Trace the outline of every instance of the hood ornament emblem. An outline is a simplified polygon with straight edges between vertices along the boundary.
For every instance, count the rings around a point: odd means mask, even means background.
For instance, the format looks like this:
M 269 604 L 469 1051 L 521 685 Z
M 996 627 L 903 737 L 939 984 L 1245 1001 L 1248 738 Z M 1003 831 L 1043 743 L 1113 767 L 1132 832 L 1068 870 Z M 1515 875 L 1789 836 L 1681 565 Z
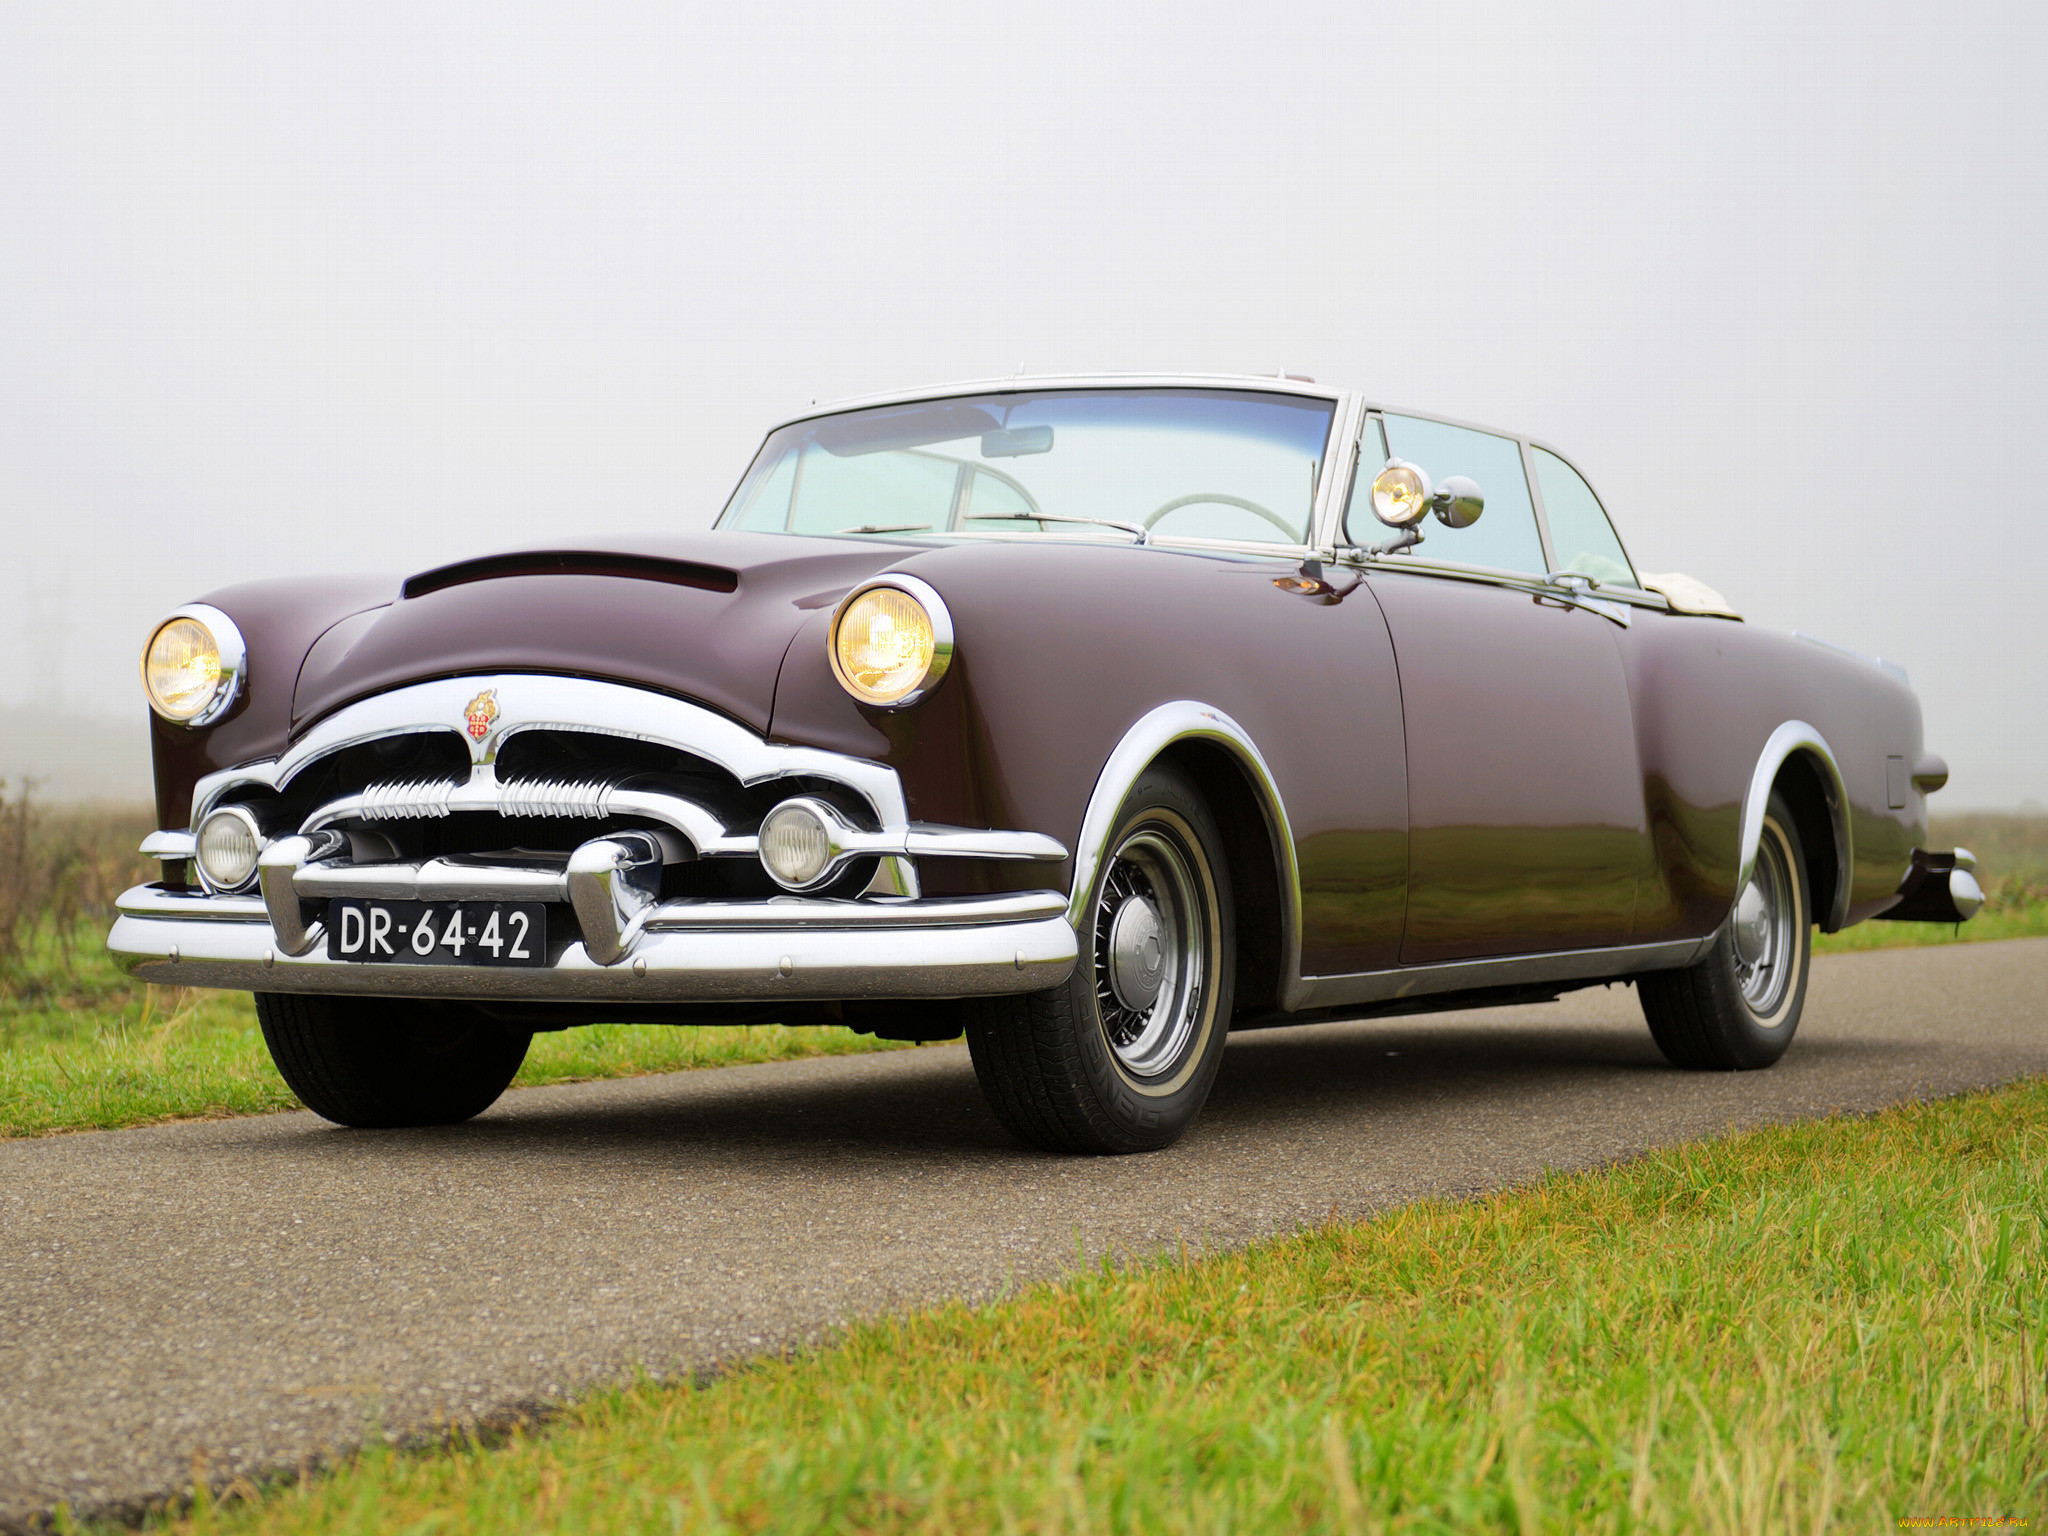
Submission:
M 489 733 L 500 712 L 495 695 L 495 689 L 485 689 L 477 694 L 465 707 L 464 712 L 467 733 L 473 741 L 481 743 Z

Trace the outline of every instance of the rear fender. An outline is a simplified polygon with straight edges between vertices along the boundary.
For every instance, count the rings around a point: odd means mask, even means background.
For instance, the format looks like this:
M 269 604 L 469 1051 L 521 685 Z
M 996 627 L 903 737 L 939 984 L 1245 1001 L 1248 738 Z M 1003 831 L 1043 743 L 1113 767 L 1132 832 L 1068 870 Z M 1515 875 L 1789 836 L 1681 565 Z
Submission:
M 1761 845 L 1764 818 L 1770 794 L 1785 764 L 1798 755 L 1813 767 L 1825 801 L 1832 835 L 1835 877 L 1830 911 L 1820 917 L 1821 930 L 1832 933 L 1846 924 L 1851 888 L 1853 846 L 1846 787 L 1833 753 L 1817 728 L 1796 719 L 1780 725 L 1769 737 L 1755 767 L 1743 804 L 1740 837 L 1740 861 L 1735 885 L 1736 899 L 1749 883 Z

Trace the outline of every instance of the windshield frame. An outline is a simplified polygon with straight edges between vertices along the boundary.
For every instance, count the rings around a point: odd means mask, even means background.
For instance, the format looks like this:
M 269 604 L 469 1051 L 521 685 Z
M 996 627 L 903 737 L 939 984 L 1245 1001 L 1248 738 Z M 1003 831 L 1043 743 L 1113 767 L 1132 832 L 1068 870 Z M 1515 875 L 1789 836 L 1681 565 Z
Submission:
M 1263 376 L 1187 374 L 1016 376 L 834 401 L 829 409 L 805 411 L 770 426 L 712 524 L 720 527 L 755 473 L 769 443 L 787 428 L 882 407 L 1009 394 L 1180 392 L 1193 391 L 1251 396 L 1286 395 L 1327 405 L 1330 411 L 1305 538 L 1299 542 L 1205 538 L 1155 530 L 1143 541 L 1147 545 L 1218 553 L 1259 555 L 1295 561 L 1329 548 L 1327 532 L 1337 490 L 1348 484 L 1356 399 L 1350 392 L 1292 379 Z M 777 529 L 759 531 L 791 537 L 864 539 L 906 543 L 1058 541 L 1133 545 L 1133 535 L 1118 528 L 1067 524 L 1055 530 L 987 529 L 939 529 L 870 534 L 831 532 L 781 534 Z

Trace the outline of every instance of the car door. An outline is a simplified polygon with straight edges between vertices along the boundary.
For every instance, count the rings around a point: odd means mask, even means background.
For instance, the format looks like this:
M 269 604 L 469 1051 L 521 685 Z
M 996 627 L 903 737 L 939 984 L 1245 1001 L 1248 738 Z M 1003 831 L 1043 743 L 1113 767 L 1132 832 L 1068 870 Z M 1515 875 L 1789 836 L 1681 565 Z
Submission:
M 1613 621 L 1543 581 L 1547 560 L 1519 441 L 1465 427 L 1389 414 L 1382 420 L 1391 456 L 1416 464 L 1435 482 L 1459 474 L 1479 483 L 1486 503 L 1478 523 L 1456 531 L 1428 518 L 1420 547 L 1371 562 L 1367 580 L 1386 618 L 1399 672 L 1408 764 L 1409 897 L 1400 955 L 1403 965 L 1625 944 L 1630 938 L 1637 884 L 1650 851 L 1632 713 Z M 1375 467 L 1362 449 L 1350 536 L 1375 526 L 1365 502 Z

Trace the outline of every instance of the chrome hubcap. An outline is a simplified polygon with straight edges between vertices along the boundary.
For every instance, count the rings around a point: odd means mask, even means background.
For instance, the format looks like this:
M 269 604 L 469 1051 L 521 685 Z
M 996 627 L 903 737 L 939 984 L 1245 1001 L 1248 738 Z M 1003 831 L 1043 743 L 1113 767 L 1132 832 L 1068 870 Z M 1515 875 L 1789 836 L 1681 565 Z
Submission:
M 1168 971 L 1168 942 L 1157 907 L 1149 897 L 1140 895 L 1126 900 L 1116 911 L 1110 926 L 1109 969 L 1112 991 L 1121 1005 L 1134 1012 L 1143 1012 L 1153 1007 Z
M 1127 1069 L 1137 1076 L 1158 1076 L 1174 1069 L 1200 1015 L 1205 976 L 1197 887 L 1190 858 L 1177 839 L 1162 829 L 1144 827 L 1130 835 L 1114 852 L 1097 902 L 1094 941 L 1095 980 L 1098 1003 L 1112 1049 Z
M 1761 844 L 1752 877 L 1739 897 L 1731 921 L 1735 976 L 1744 999 L 1754 1014 L 1766 1019 L 1778 1009 L 1790 984 L 1797 953 L 1792 877 L 1783 851 L 1775 838 L 1767 834 Z

